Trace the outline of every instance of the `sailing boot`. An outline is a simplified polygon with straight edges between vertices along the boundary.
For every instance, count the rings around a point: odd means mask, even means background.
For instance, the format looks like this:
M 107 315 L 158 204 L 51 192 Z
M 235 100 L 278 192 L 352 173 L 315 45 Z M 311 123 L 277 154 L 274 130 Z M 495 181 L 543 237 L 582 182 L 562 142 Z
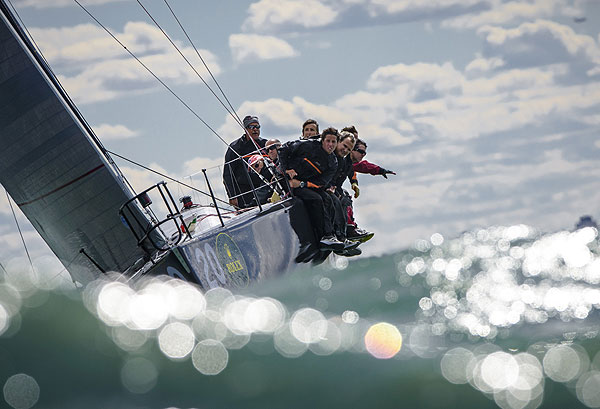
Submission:
M 320 251 L 318 247 L 309 242 L 302 245 L 301 246 L 295 260 L 296 263 L 305 263 L 311 261 Z
M 363 252 L 358 248 L 354 248 L 352 249 L 345 249 L 342 253 L 341 255 L 347 257 L 351 257 L 360 255 Z
M 320 249 L 323 250 L 343 250 L 345 246 L 343 242 L 339 241 L 334 235 L 329 235 L 331 236 L 324 236 L 320 241 Z
M 374 232 L 369 232 L 365 230 L 358 227 L 359 226 L 348 225 L 347 230 L 347 236 L 349 240 L 354 241 L 361 243 L 365 242 L 369 240 L 374 236 Z
M 358 241 L 353 241 L 346 239 L 342 240 L 344 241 L 340 240 L 344 243 L 344 248 L 340 250 L 334 250 L 334 253 L 340 255 L 346 255 L 345 252 L 349 250 L 354 250 L 362 243 Z

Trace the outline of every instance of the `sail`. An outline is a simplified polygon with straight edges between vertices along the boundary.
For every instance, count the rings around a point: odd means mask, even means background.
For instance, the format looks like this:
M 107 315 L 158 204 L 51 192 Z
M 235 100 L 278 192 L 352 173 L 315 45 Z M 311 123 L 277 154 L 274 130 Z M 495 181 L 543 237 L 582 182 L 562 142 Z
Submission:
M 124 271 L 148 255 L 141 249 L 127 226 L 121 219 L 118 212 L 121 205 L 132 197 L 124 182 L 92 138 L 84 123 L 43 63 L 36 55 L 35 51 L 3 1 L 0 5 L 0 182 L 52 250 L 77 281 L 85 283 L 108 271 Z

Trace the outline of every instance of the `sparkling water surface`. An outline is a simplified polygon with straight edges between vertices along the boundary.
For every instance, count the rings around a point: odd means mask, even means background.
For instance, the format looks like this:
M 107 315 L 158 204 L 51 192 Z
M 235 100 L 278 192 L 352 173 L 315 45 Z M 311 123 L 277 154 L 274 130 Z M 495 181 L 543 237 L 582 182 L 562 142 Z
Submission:
M 475 229 L 452 239 L 436 234 L 392 255 L 357 259 L 335 258 L 315 268 L 304 267 L 275 280 L 255 284 L 240 292 L 217 288 L 204 293 L 191 284 L 164 277 L 129 283 L 104 279 L 76 291 L 50 259 L 34 260 L 34 272 L 21 258 L 5 263 L 0 284 L 0 381 L 3 386 L 3 404 L 13 408 L 171 408 L 370 407 L 553 408 L 600 407 L 600 345 L 598 341 L 600 297 L 600 265 L 598 231 L 590 226 L 573 232 L 542 234 L 527 225 Z

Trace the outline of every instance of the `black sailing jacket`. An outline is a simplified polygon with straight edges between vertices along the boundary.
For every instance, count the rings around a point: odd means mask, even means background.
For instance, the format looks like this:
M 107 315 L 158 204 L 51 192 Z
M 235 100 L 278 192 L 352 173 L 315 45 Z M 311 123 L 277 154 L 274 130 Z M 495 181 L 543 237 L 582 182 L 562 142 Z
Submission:
M 227 193 L 230 198 L 251 190 L 251 187 L 248 180 L 248 174 L 247 161 L 252 154 L 256 153 L 256 147 L 252 141 L 245 134 L 230 144 L 225 156 L 225 163 L 223 171 L 223 180 Z M 254 197 L 251 191 L 250 193 L 240 197 L 239 203 L 242 208 L 248 206 Z M 255 142 L 263 149 L 267 140 L 260 138 Z M 243 159 L 238 158 L 238 153 Z
M 321 141 L 316 140 L 298 140 L 285 143 L 280 147 L 279 152 L 280 167 L 284 170 L 294 169 L 298 175 L 296 179 L 307 182 L 307 187 L 318 188 L 326 188 L 330 186 L 338 165 L 335 153 L 328 154 L 322 147 Z
M 355 172 L 354 172 L 352 160 L 349 153 L 346 157 L 340 157 L 336 155 L 338 162 L 338 167 L 331 184 L 336 187 L 336 191 L 341 190 L 343 184 L 346 178 L 352 183 L 358 183 Z

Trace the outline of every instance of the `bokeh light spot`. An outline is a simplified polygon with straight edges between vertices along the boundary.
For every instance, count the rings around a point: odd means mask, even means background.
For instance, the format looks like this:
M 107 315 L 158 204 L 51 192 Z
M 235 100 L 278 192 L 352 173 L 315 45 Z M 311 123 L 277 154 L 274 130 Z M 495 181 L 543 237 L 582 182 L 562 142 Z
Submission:
M 195 340 L 194 334 L 191 328 L 186 324 L 178 322 L 174 322 L 164 327 L 161 331 L 158 338 L 160 348 L 163 353 L 170 358 L 179 359 L 186 357 L 192 350 L 194 346 Z
M 225 369 L 228 363 L 229 355 L 227 350 L 222 343 L 216 340 L 208 339 L 200 342 L 194 349 L 192 353 L 192 361 L 195 368 L 201 373 L 205 375 L 217 375 Z
M 33 377 L 22 373 L 11 376 L 5 383 L 3 390 L 5 401 L 12 407 L 16 409 L 28 409 L 34 406 L 38 401 L 40 393 L 40 389 L 38 384 Z
M 152 362 L 142 357 L 137 357 L 128 360 L 124 365 L 121 371 L 121 380 L 126 389 L 133 393 L 142 394 L 149 392 L 156 384 L 158 375 L 158 371 Z
M 574 379 L 579 373 L 581 365 L 580 358 L 577 352 L 569 346 L 565 345 L 559 345 L 548 350 L 543 359 L 543 364 L 544 370 L 548 377 L 557 382 L 568 382 Z
M 457 347 L 445 353 L 440 364 L 443 376 L 450 382 L 454 384 L 465 384 L 468 382 L 467 369 L 470 361 L 474 358 L 474 354 L 465 348 Z
M 388 359 L 393 357 L 400 351 L 402 344 L 402 336 L 399 330 L 393 325 L 385 322 L 381 322 L 371 326 L 365 335 L 364 340 L 366 348 L 370 354 L 379 359 Z

